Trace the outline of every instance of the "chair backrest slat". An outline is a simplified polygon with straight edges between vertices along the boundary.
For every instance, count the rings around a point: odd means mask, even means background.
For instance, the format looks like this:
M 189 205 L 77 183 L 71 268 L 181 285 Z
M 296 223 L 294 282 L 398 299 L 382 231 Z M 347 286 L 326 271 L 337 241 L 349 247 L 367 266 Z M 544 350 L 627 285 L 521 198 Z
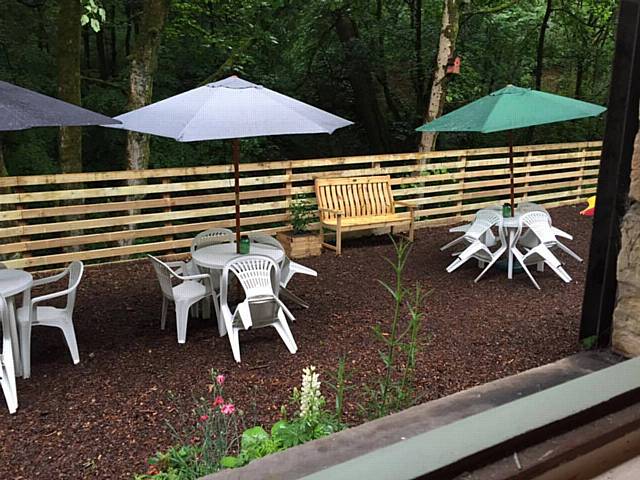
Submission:
M 319 207 L 334 210 L 339 210 L 343 212 L 345 217 L 395 214 L 394 198 L 389 175 L 380 176 L 325 178 L 316 178 L 315 183 L 316 195 Z M 321 211 L 320 216 L 322 220 L 335 218 L 335 214 Z
M 234 235 L 231 230 L 224 228 L 213 228 L 197 234 L 193 240 L 191 246 L 191 255 L 197 250 L 212 245 L 229 242 L 233 241 Z

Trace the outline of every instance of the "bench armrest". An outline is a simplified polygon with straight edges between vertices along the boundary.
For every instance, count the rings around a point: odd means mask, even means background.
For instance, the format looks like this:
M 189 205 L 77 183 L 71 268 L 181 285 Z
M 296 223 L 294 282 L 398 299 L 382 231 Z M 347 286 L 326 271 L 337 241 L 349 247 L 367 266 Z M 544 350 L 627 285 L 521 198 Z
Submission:
M 337 215 L 344 215 L 344 213 L 342 210 L 338 210 L 326 208 L 319 207 L 318 210 L 321 212 L 325 212 Z
M 410 209 L 415 209 L 417 206 L 415 204 L 405 201 L 394 201 L 394 204 L 409 208 Z

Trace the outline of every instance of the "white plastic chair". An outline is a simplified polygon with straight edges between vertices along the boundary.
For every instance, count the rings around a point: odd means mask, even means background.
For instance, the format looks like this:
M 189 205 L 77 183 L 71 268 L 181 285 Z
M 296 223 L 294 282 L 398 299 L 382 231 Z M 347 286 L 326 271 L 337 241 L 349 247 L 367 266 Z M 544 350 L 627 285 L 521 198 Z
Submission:
M 558 242 L 549 222 L 549 216 L 546 212 L 536 211 L 532 211 L 521 216 L 519 221 L 518 230 L 513 238 L 513 242 L 510 246 L 514 256 L 521 265 L 536 288 L 540 289 L 539 285 L 531 274 L 527 266 L 533 264 L 538 265 L 538 270 L 542 271 L 542 265 L 546 264 L 566 283 L 571 282 L 571 278 L 563 268 L 561 262 L 552 254 L 551 249 L 558 246 Z M 519 240 L 524 227 L 528 228 L 531 235 L 535 235 L 537 241 L 533 247 L 527 249 L 526 253 L 523 254 L 518 248 Z
M 561 242 L 558 237 L 570 240 L 573 240 L 573 236 L 566 232 L 552 225 L 552 219 L 546 210 L 531 210 L 526 213 L 539 213 L 536 217 L 541 225 L 542 230 L 546 230 L 546 227 L 542 223 L 544 217 L 554 236 L 554 241 L 549 241 L 547 247 L 551 249 L 557 248 L 563 251 L 579 262 L 583 262 L 583 259 Z M 529 249 L 535 247 L 539 242 L 539 236 L 529 228 L 520 238 L 519 243 L 520 245 Z
M 234 240 L 234 234 L 231 230 L 224 228 L 212 228 L 199 233 L 194 238 L 191 244 L 190 251 L 192 258 L 195 251 L 205 247 L 222 243 L 228 243 Z M 189 260 L 185 265 L 183 273 L 187 275 L 195 275 L 203 273 L 207 273 L 211 276 L 212 286 L 215 291 L 219 292 L 220 274 L 220 270 L 206 269 L 197 266 L 193 260 Z M 210 307 L 208 299 L 204 303 L 205 318 L 210 312 Z M 199 314 L 199 303 L 195 308 Z
M 275 261 L 268 257 L 259 255 L 245 255 L 230 260 L 223 269 L 221 279 L 221 288 L 217 308 L 223 320 L 235 360 L 239 363 L 241 359 L 240 355 L 239 332 L 251 328 L 274 327 L 291 353 L 297 353 L 297 346 L 285 318 L 296 319 L 279 298 L 279 286 L 280 270 Z M 230 273 L 234 275 L 239 281 L 245 293 L 245 298 L 232 312 L 228 304 L 228 286 Z
M 56 327 L 62 330 L 74 364 L 78 364 L 80 360 L 73 323 L 73 314 L 77 289 L 82 277 L 84 268 L 81 261 L 73 261 L 65 270 L 54 276 L 33 280 L 32 288 L 58 281 L 68 276 L 67 288 L 58 292 L 47 294 L 34 298 L 30 298 L 30 292 L 24 295 L 22 307 L 17 310 L 17 317 L 20 334 L 20 345 L 23 374 L 24 378 L 30 378 L 30 363 L 31 331 L 34 326 Z M 39 303 L 62 297 L 67 297 L 66 307 L 58 308 L 50 306 L 38 306 Z
M 449 274 L 458 268 L 471 258 L 475 258 L 480 262 L 489 264 L 476 280 L 477 281 L 493 264 L 506 249 L 506 242 L 504 238 L 504 233 L 500 227 L 502 220 L 502 216 L 499 212 L 489 209 L 485 209 L 478 212 L 472 224 L 467 230 L 463 236 L 461 241 L 465 241 L 469 244 L 446 269 Z M 497 225 L 499 227 L 500 247 L 493 253 L 488 246 L 481 240 L 491 228 Z
M 287 289 L 287 286 L 292 277 L 297 273 L 318 277 L 316 271 L 293 261 L 286 256 L 286 251 L 280 242 L 273 237 L 262 234 L 249 234 L 250 242 L 269 245 L 281 251 L 283 255 L 283 259 L 279 265 L 281 270 L 280 275 L 280 295 L 287 298 L 305 308 L 309 308 L 309 305 L 296 295 Z
M 211 279 L 210 275 L 205 273 L 193 275 L 180 275 L 167 264 L 152 255 L 147 255 L 151 261 L 157 276 L 163 296 L 161 323 L 161 329 L 165 329 L 168 306 L 169 302 L 173 301 L 175 305 L 177 332 L 178 343 L 183 344 L 186 340 L 187 327 L 189 310 L 195 304 L 206 298 L 211 298 L 212 292 Z M 174 285 L 175 280 L 181 282 Z M 218 323 L 220 329 L 220 320 Z
M 485 216 L 485 212 L 497 212 L 493 209 L 481 209 L 476 214 L 475 218 L 471 223 L 457 226 L 449 229 L 449 233 L 461 233 L 463 234 L 459 237 L 441 247 L 440 250 L 443 251 L 455 245 L 465 241 L 465 237 L 480 215 L 481 220 Z M 496 239 L 491 229 L 485 230 L 483 242 L 486 246 L 491 247 L 496 244 Z
M 14 414 L 18 408 L 17 391 L 13 355 L 9 321 L 9 313 L 8 306 L 4 298 L 0 295 L 0 321 L 2 328 L 2 349 L 0 352 L 0 385 L 4 394 L 9 413 Z

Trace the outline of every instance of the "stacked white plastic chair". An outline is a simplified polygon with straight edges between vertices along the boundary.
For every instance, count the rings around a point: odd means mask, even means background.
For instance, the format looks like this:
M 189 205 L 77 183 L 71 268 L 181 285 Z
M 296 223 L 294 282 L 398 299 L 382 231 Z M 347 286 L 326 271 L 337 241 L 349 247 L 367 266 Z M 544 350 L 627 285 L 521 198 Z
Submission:
M 204 299 L 212 297 L 211 278 L 209 274 L 181 275 L 174 270 L 167 264 L 152 255 L 148 255 L 156 272 L 163 296 L 161 323 L 161 329 L 165 329 L 168 306 L 169 302 L 174 302 L 175 307 L 178 343 L 185 344 L 189 311 L 191 307 Z M 177 280 L 179 282 L 174 285 Z
M 552 225 L 552 218 L 544 208 L 536 205 L 537 204 L 529 204 L 540 208 L 528 208 L 523 211 L 523 215 L 525 213 L 540 212 L 545 215 L 550 228 L 555 237 L 555 242 L 549 248 L 559 248 L 580 263 L 584 260 L 559 240 L 559 237 L 564 239 L 573 240 L 573 236 L 566 232 Z M 521 236 L 518 243 L 522 246 L 528 248 L 534 248 L 539 242 L 538 236 L 530 228 Z
M 2 349 L 0 352 L 0 382 L 9 412 L 12 414 L 16 412 L 18 406 L 16 382 L 11 338 L 9 322 L 9 312 L 7 304 L 4 297 L 0 296 L 0 321 L 2 328 Z
M 461 236 L 453 240 L 442 246 L 440 250 L 443 251 L 453 246 L 465 241 L 465 234 L 471 227 L 475 221 L 475 217 L 474 220 L 470 223 L 450 228 L 449 231 L 451 233 L 462 233 Z M 491 229 L 490 229 L 485 232 L 483 242 L 486 246 L 491 247 L 495 245 L 496 239 Z M 477 219 L 477 215 L 488 210 L 493 211 L 493 209 L 482 209 L 476 215 Z
M 256 243 L 270 245 L 282 252 L 283 258 L 279 265 L 281 270 L 280 281 L 280 295 L 289 299 L 305 308 L 310 307 L 307 303 L 287 289 L 287 286 L 293 276 L 297 273 L 317 277 L 317 271 L 293 261 L 286 256 L 285 250 L 278 240 L 270 236 L 259 234 L 249 234 L 250 241 Z
M 537 264 L 540 271 L 543 263 L 550 267 L 563 281 L 567 283 L 571 282 L 571 278 L 562 266 L 561 262 L 553 255 L 551 249 L 559 247 L 559 243 L 551 226 L 548 213 L 540 211 L 532 211 L 521 215 L 519 222 L 518 231 L 513 238 L 513 242 L 510 247 L 514 256 L 521 265 L 536 288 L 541 289 L 526 265 Z M 527 253 L 523 253 L 517 246 L 522 245 L 519 241 L 523 228 L 528 228 L 531 235 L 535 236 L 536 240 L 535 244 L 529 248 L 525 247 Z
M 503 231 L 500 227 L 502 220 L 502 216 L 500 212 L 489 209 L 478 211 L 472 224 L 467 230 L 459 242 L 464 241 L 468 245 L 447 268 L 447 272 L 451 273 L 472 258 L 477 260 L 482 264 L 487 264 L 485 268 L 475 280 L 477 282 L 491 267 L 504 252 L 508 246 Z M 483 240 L 486 235 L 494 226 L 498 226 L 500 245 L 495 251 L 491 251 L 489 247 Z
M 296 354 L 297 346 L 287 323 L 287 317 L 291 320 L 296 319 L 278 297 L 279 289 L 280 268 L 271 258 L 259 255 L 244 255 L 230 260 L 223 269 L 221 279 L 221 289 L 216 309 L 222 317 L 236 363 L 241 361 L 239 338 L 239 331 L 254 328 L 260 328 L 270 326 L 275 328 L 290 352 Z M 231 273 L 238 279 L 244 291 L 245 299 L 232 311 L 228 303 L 228 290 L 229 278 Z
M 79 364 L 79 355 L 73 322 L 73 314 L 77 290 L 83 274 L 83 264 L 79 261 L 74 261 L 62 272 L 53 276 L 34 280 L 32 287 L 40 286 L 59 281 L 68 276 L 67 289 L 33 298 L 29 298 L 29 295 L 25 295 L 22 307 L 17 310 L 17 317 L 20 334 L 20 344 L 23 373 L 24 378 L 30 378 L 30 363 L 31 333 L 32 327 L 39 326 L 55 327 L 62 330 L 74 364 Z M 50 306 L 40 306 L 41 303 L 63 297 L 67 298 L 65 308 L 58 308 Z

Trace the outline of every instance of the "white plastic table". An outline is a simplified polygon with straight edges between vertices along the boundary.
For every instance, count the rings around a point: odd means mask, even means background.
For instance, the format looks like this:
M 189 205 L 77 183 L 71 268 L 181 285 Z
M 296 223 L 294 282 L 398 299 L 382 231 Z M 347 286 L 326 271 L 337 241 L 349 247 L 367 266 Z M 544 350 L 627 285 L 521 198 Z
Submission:
M 506 231 L 506 235 L 508 244 L 507 248 L 508 256 L 508 279 L 513 279 L 513 252 L 511 248 L 513 238 L 517 230 L 519 225 L 519 220 L 521 215 L 516 209 L 516 213 L 513 217 L 503 218 L 502 224 L 502 228 Z
M 212 245 L 196 250 L 192 256 L 194 262 L 200 267 L 218 270 L 222 270 L 227 262 L 234 258 L 243 255 L 237 253 L 236 242 L 231 243 L 223 243 Z M 284 258 L 284 252 L 272 246 L 268 245 L 251 243 L 249 254 L 260 255 L 264 255 L 270 257 L 279 265 Z
M 20 354 L 14 297 L 19 294 L 29 291 L 33 283 L 33 278 L 31 274 L 22 270 L 4 269 L 0 269 L 0 294 L 6 299 L 9 310 L 9 318 L 10 330 L 14 360 L 15 375 L 19 376 L 22 375 L 22 368 Z
M 502 227 L 505 231 L 508 243 L 507 249 L 508 261 L 508 279 L 513 279 L 513 252 L 511 248 L 513 238 L 518 228 L 521 215 L 534 211 L 542 211 L 546 212 L 546 209 L 541 205 L 530 202 L 524 202 L 516 208 L 515 215 L 507 218 L 503 218 Z M 502 205 L 493 205 L 490 209 L 502 212 Z

